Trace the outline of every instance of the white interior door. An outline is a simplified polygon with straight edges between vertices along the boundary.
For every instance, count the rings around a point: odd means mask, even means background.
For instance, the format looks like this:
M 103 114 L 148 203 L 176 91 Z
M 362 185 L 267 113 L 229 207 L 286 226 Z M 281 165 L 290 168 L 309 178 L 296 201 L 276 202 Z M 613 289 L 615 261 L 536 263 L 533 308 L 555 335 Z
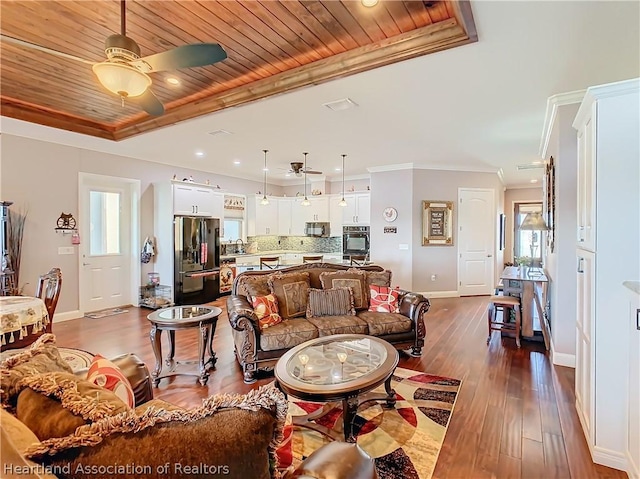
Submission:
M 494 264 L 496 211 L 494 203 L 495 193 L 493 189 L 461 189 L 459 190 L 458 227 L 458 245 L 459 259 L 458 264 L 459 294 L 464 295 L 486 295 L 492 293 L 494 286 Z
M 92 175 L 83 175 L 80 180 L 80 192 L 82 245 L 80 263 L 80 305 L 83 312 L 94 311 L 136 303 L 136 299 L 134 286 L 139 282 L 132 279 L 139 276 L 139 267 L 131 266 L 137 264 L 132 260 L 138 253 L 132 246 L 134 224 L 137 231 L 136 199 L 130 180 Z

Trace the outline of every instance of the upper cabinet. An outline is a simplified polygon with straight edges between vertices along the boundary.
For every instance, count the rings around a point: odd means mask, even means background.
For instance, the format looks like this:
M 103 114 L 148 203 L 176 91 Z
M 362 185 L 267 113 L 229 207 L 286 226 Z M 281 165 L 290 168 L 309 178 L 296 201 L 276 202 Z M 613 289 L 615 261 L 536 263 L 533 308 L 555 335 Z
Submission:
M 278 229 L 277 234 L 280 236 L 285 236 L 292 235 L 292 209 L 294 200 L 289 198 L 279 198 L 278 201 Z
M 278 212 L 279 200 L 270 196 L 269 203 L 265 205 L 261 204 L 262 196 L 254 196 L 247 199 L 248 207 L 248 211 L 247 232 L 248 236 L 273 235 L 279 235 L 278 230 L 279 226 L 278 221 Z
M 596 177 L 595 162 L 596 156 L 595 141 L 596 113 L 597 103 L 588 106 L 588 112 L 578 129 L 577 138 L 578 169 L 577 178 L 578 211 L 577 216 L 577 241 L 579 247 L 591 251 L 595 251 L 595 216 L 596 212 L 594 202 Z
M 214 192 L 212 188 L 205 185 L 196 185 L 185 183 L 173 183 L 173 211 L 174 215 L 189 216 L 199 216 L 212 217 L 214 210 Z
M 370 192 L 344 195 L 347 203 L 347 206 L 343 207 L 342 220 L 344 225 L 370 225 Z

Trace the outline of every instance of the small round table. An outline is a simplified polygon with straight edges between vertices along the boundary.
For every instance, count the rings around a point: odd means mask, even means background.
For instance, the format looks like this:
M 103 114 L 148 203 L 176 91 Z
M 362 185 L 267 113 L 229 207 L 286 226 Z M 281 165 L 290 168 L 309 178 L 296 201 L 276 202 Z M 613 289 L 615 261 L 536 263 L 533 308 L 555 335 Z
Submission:
M 286 393 L 303 400 L 328 403 L 342 400 L 344 439 L 348 442 L 355 442 L 353 424 L 358 408 L 362 404 L 373 400 L 386 402 L 386 407 L 394 407 L 396 402 L 395 392 L 391 387 L 391 379 L 399 359 L 398 351 L 389 343 L 376 337 L 357 334 L 340 334 L 314 339 L 303 343 L 286 352 L 278 361 L 275 367 L 275 375 L 279 388 Z M 335 439 L 339 439 L 332 430 L 313 422 L 331 411 L 333 405 L 327 404 L 320 410 L 304 416 L 293 416 L 292 421 L 294 425 L 313 429 Z M 368 393 L 384 382 L 386 394 Z
M 157 387 L 162 378 L 178 375 L 185 375 L 198 376 L 200 384 L 205 386 L 209 378 L 208 370 L 215 365 L 216 359 L 212 344 L 218 317 L 223 312 L 219 307 L 198 305 L 194 306 L 178 306 L 161 309 L 146 316 L 152 325 L 150 333 L 150 338 L 156 361 L 155 369 L 152 373 L 153 385 Z M 194 364 L 195 361 L 174 361 L 175 347 L 175 330 L 197 328 L 201 329 L 198 340 L 198 371 L 179 370 L 177 366 L 185 364 Z M 165 330 L 169 331 L 169 339 L 170 351 L 166 360 L 168 371 L 162 374 L 163 365 L 162 360 L 161 333 Z M 208 350 L 209 357 L 205 362 L 205 355 Z

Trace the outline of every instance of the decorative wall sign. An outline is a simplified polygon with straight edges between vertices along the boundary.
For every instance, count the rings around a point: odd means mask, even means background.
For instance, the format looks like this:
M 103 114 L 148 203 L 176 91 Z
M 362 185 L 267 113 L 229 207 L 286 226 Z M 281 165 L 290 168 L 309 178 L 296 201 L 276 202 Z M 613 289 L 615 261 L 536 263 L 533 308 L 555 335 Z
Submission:
M 499 250 L 503 250 L 505 249 L 506 241 L 506 217 L 502 212 L 499 216 Z
M 385 235 L 387 233 L 397 233 L 397 228 L 395 227 L 384 227 L 383 233 L 384 231 Z
M 71 230 L 75 229 L 76 225 L 76 221 L 72 214 L 61 213 L 60 217 L 58 218 L 56 223 L 57 227 L 56 229 L 63 230 Z
M 555 208 L 556 204 L 555 195 L 555 169 L 554 158 L 551 156 L 545 167 L 545 177 L 543 187 L 543 210 L 546 223 L 549 228 L 547 232 L 547 243 L 552 253 L 554 252 L 555 234 Z
M 224 195 L 224 209 L 239 210 L 245 210 L 245 197 L 241 196 L 228 195 Z
M 423 203 L 423 246 L 434 245 L 444 245 L 449 246 L 453 245 L 452 229 L 453 201 L 443 201 L 425 200 Z

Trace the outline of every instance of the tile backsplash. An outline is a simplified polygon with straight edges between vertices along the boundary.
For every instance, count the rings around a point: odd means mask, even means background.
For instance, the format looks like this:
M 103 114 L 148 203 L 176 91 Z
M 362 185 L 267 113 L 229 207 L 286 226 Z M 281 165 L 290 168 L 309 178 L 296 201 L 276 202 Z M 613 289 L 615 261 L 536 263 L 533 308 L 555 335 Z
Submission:
M 245 244 L 245 252 L 250 253 L 257 253 L 261 251 L 286 250 L 306 252 L 329 253 L 342 253 L 342 237 L 331 237 L 327 238 L 300 236 L 256 236 L 248 238 L 247 244 Z M 222 243 L 221 255 L 237 253 L 236 243 Z

